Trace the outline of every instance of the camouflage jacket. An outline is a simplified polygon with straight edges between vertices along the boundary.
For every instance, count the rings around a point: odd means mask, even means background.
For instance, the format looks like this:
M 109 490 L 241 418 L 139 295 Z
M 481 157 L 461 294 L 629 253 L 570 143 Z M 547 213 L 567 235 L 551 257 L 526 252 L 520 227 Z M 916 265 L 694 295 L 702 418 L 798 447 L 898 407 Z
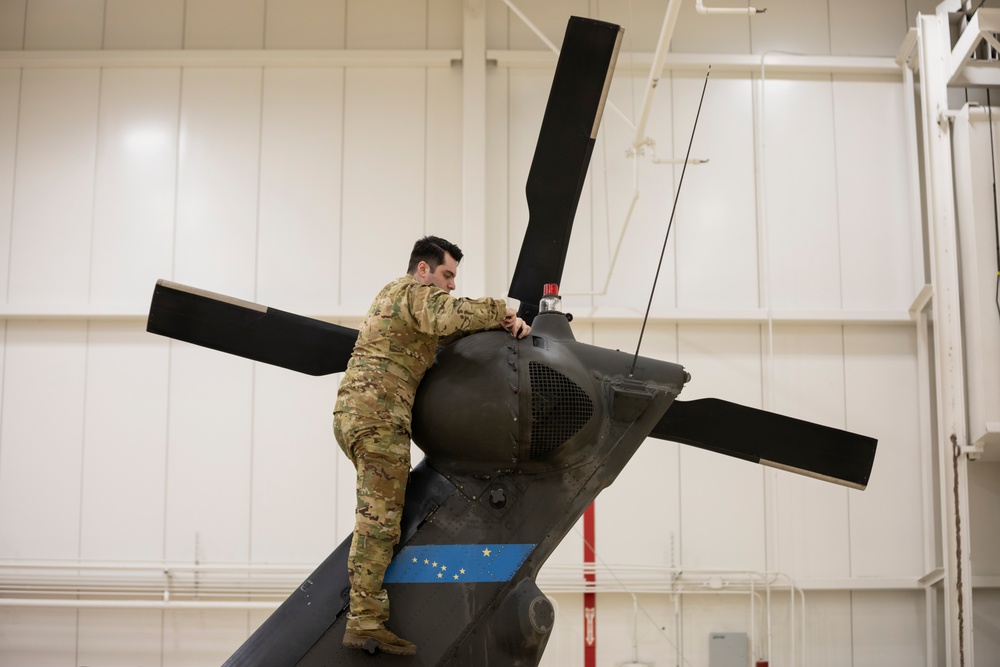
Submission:
M 385 286 L 374 300 L 360 328 L 359 335 L 340 387 L 334 412 L 345 412 L 399 425 L 409 430 L 412 406 L 417 388 L 426 371 L 432 365 L 440 340 L 455 334 L 469 333 L 498 327 L 507 311 L 505 301 L 490 298 L 472 299 L 455 297 L 433 285 L 422 285 L 411 275 L 406 275 Z

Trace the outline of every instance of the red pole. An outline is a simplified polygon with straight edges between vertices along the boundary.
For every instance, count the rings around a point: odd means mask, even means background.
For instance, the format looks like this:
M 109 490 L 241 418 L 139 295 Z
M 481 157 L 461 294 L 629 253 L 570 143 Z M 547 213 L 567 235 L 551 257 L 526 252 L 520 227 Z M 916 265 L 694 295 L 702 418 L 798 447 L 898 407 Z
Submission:
M 584 667 L 596 667 L 596 595 L 593 591 L 589 590 L 584 593 Z M 593 588 L 596 581 L 594 572 L 595 552 L 595 506 L 593 502 L 584 513 L 584 550 L 583 554 L 586 588 Z

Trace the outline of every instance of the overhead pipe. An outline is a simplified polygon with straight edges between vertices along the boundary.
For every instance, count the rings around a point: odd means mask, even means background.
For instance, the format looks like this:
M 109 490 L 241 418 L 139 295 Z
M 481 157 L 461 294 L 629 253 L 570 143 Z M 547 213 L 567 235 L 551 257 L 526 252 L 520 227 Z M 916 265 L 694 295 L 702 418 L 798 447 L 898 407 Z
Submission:
M 666 10 L 660 34 L 647 81 L 640 118 L 637 124 L 632 146 L 634 150 L 639 151 L 642 146 L 652 143 L 645 135 L 645 129 L 651 108 L 653 92 L 659 81 L 679 15 L 682 0 L 670 0 Z M 702 0 L 696 0 L 696 10 L 701 14 L 732 14 L 751 15 L 765 12 L 765 9 L 747 8 L 704 8 Z
M 635 129 L 635 133 L 632 145 L 634 150 L 639 151 L 642 146 L 652 143 L 645 135 L 645 130 L 651 108 L 653 93 L 659 81 L 663 67 L 680 11 L 681 0 L 670 0 L 666 10 L 651 68 L 647 80 L 640 117 Z
M 713 14 L 742 15 L 751 15 L 764 13 L 767 9 L 757 9 L 753 7 L 743 8 L 706 8 L 703 4 L 703 0 L 696 0 L 696 11 L 702 15 Z

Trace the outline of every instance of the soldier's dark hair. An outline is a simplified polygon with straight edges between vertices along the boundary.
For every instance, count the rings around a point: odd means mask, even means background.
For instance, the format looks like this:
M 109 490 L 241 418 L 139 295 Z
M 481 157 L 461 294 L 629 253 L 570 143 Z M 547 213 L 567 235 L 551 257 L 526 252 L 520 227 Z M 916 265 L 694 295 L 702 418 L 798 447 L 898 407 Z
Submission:
M 459 263 L 464 255 L 458 246 L 442 238 L 435 236 L 425 236 L 415 243 L 410 256 L 407 273 L 414 274 L 420 262 L 425 261 L 433 272 L 445 259 L 445 253 L 450 254 Z

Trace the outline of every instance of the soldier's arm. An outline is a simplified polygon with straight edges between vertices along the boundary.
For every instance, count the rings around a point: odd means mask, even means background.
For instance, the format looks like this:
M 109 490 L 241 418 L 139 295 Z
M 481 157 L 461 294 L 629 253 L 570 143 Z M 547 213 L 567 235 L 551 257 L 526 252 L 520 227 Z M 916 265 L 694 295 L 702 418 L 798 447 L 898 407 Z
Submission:
M 410 292 L 410 311 L 416 325 L 422 332 L 443 337 L 461 333 L 465 334 L 500 327 L 506 313 L 506 303 L 502 300 L 486 297 L 478 299 L 456 298 L 434 286 L 419 286 Z

